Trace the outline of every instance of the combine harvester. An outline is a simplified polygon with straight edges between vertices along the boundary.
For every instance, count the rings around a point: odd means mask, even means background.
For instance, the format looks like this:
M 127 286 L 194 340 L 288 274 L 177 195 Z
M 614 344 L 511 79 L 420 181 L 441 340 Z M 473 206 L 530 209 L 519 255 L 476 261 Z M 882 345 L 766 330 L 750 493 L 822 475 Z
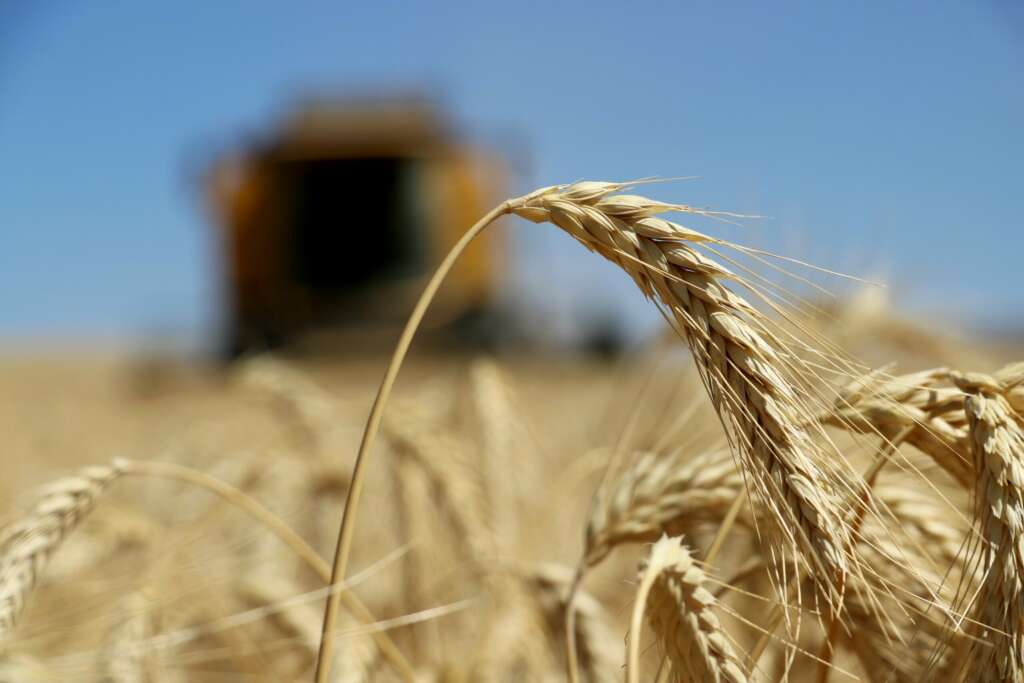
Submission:
M 420 99 L 318 101 L 296 109 L 264 142 L 222 156 L 208 173 L 207 190 L 222 249 L 220 265 L 226 304 L 222 351 L 229 359 L 245 352 L 290 345 L 315 346 L 326 338 L 335 346 L 345 330 L 359 329 L 358 337 L 375 328 L 389 330 L 405 319 L 427 276 L 469 224 L 505 196 L 504 166 L 495 157 L 462 142 L 435 109 Z M 457 266 L 432 309 L 431 325 L 455 332 L 457 338 L 476 339 L 493 310 L 500 270 L 494 242 L 499 231 L 491 230 L 472 246 Z

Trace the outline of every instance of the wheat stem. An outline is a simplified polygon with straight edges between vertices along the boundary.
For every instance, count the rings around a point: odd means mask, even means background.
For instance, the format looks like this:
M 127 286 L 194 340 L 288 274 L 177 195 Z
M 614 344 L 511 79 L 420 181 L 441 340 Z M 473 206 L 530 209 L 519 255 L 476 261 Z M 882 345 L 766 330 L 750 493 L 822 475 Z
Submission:
M 778 628 L 782 624 L 784 616 L 784 609 L 781 607 L 775 607 L 771 613 L 767 622 L 764 631 L 755 645 L 750 651 L 748 655 L 750 670 L 755 671 L 759 661 Z
M 576 634 L 575 599 L 584 578 L 585 566 L 581 560 L 576 570 L 566 598 L 566 614 L 565 618 L 566 640 L 567 674 L 570 683 L 579 683 L 579 670 Z
M 631 616 L 628 646 L 627 667 L 627 683 L 639 683 L 639 649 L 643 618 L 649 593 L 662 567 L 651 564 L 645 572 L 637 590 L 633 610 Z
M 507 200 L 490 211 L 468 230 L 445 257 L 425 287 L 399 338 L 370 412 L 353 468 L 349 489 L 340 523 L 330 580 L 332 584 L 344 579 L 350 554 L 356 513 L 364 484 L 366 462 L 380 427 L 384 409 L 397 375 L 414 336 L 432 300 L 449 271 L 463 251 L 481 232 L 502 215 L 509 213 L 515 200 Z M 327 683 L 333 647 L 333 635 L 342 592 L 331 594 L 327 601 L 314 677 L 315 683 Z

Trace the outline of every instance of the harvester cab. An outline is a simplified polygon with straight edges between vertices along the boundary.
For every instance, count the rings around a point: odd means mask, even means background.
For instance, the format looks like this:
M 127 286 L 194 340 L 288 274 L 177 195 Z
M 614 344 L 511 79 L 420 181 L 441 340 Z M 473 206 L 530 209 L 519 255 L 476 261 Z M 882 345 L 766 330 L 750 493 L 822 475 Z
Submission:
M 221 246 L 225 311 L 223 351 L 230 357 L 249 351 L 295 343 L 316 334 L 358 328 L 396 326 L 408 312 L 426 277 L 467 227 L 501 198 L 504 170 L 495 158 L 458 140 L 434 108 L 418 100 L 318 102 L 297 109 L 265 142 L 221 158 L 209 173 L 208 192 Z M 494 256 L 494 230 L 474 243 L 456 266 L 432 309 L 430 322 L 435 326 L 478 318 L 491 307 L 498 274 Z

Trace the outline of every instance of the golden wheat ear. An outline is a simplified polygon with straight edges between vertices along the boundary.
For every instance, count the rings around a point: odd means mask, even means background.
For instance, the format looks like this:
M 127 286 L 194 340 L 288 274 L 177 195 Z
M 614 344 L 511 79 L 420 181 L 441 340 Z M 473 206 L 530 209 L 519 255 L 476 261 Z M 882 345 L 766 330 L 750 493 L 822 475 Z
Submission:
M 0 544 L 0 636 L 6 635 L 14 628 L 28 598 L 53 554 L 61 545 L 66 537 L 93 508 L 97 500 L 107 487 L 122 474 L 122 468 L 116 463 L 109 466 L 93 466 L 85 468 L 76 475 L 58 480 L 48 485 L 41 493 L 32 509 L 23 517 L 4 530 Z
M 646 452 L 614 482 L 607 495 L 596 498 L 587 522 L 584 547 L 584 563 L 588 568 L 597 565 L 620 544 L 655 542 L 663 533 L 691 535 L 701 524 L 720 522 L 742 490 L 743 480 L 730 453 L 725 450 L 705 453 L 683 460 Z M 752 519 L 744 519 L 745 524 L 752 524 Z
M 794 360 L 773 339 L 757 310 L 724 284 L 745 281 L 727 268 L 693 247 L 716 242 L 714 238 L 656 216 L 666 211 L 708 214 L 684 205 L 667 204 L 632 195 L 614 195 L 625 183 L 584 182 L 537 191 L 512 208 L 514 214 L 535 222 L 553 222 L 584 245 L 620 266 L 646 295 L 662 303 L 689 346 L 709 396 L 729 434 L 749 484 L 775 519 L 775 529 L 801 555 L 835 610 L 840 605 L 852 554 L 851 531 L 840 513 L 839 491 L 844 487 L 822 465 L 827 459 L 804 426 L 808 410 L 789 374 Z
M 638 681 L 639 621 L 635 616 L 646 611 L 650 624 L 671 663 L 673 681 L 700 681 L 732 683 L 743 683 L 748 680 L 730 639 L 722 628 L 715 611 L 716 599 L 706 587 L 704 573 L 696 564 L 680 538 L 663 537 L 652 546 L 650 553 L 640 564 L 638 595 L 630 635 L 630 655 L 627 660 L 628 682 Z
M 1024 681 L 1024 514 L 1024 418 L 1014 410 L 1006 395 L 1020 384 L 1019 366 L 1011 366 L 992 376 L 976 373 L 952 373 L 952 379 L 966 395 L 964 402 L 976 479 L 975 494 L 975 522 L 982 541 L 975 561 L 982 576 L 980 589 L 973 603 L 972 616 L 977 625 L 976 634 L 982 641 L 972 645 L 965 680 L 979 683 L 983 681 Z

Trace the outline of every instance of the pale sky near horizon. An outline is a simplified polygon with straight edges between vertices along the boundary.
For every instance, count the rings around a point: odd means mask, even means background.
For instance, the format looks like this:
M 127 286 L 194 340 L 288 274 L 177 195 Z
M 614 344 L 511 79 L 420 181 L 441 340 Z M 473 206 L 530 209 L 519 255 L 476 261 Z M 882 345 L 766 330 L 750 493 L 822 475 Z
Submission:
M 1021 284 L 1024 202 L 1024 9 L 1009 0 L 888 3 L 600 3 L 206 3 L 0 2 L 0 339 L 133 338 L 164 334 L 197 338 L 207 333 L 216 308 L 211 246 L 194 175 L 219 149 L 266 130 L 296 97 L 381 87 L 435 92 L 469 138 L 518 158 L 517 190 L 583 178 L 700 175 L 701 179 L 652 189 L 660 197 L 772 217 L 728 235 L 859 276 L 886 278 L 900 306 L 977 324 L 1024 328 L 1024 288 Z M 582 306 L 599 315 L 645 306 L 620 275 L 552 230 L 520 222 L 509 228 L 519 290 L 553 311 Z

